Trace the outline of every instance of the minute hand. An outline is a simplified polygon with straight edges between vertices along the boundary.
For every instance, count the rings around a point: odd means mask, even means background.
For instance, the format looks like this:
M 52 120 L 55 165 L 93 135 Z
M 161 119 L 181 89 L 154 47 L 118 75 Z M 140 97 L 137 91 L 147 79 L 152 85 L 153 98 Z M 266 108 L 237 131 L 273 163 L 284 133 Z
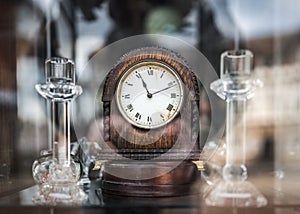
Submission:
M 153 93 L 151 94 L 153 95 L 161 92 L 169 89 L 175 86 L 176 85 L 171 85 L 173 86 L 169 86 L 160 90 Z

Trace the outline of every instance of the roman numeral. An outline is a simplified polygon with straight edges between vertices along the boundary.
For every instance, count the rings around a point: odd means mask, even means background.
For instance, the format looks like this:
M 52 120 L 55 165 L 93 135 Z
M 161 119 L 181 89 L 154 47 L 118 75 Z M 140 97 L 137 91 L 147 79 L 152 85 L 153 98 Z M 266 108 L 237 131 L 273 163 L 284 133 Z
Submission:
M 129 86 L 133 86 L 133 84 L 132 83 L 124 82 Z
M 130 99 L 130 94 L 126 94 L 126 95 L 121 96 L 126 99 Z
M 141 114 L 137 112 L 135 116 L 136 120 L 141 119 Z
M 147 120 L 149 123 L 152 122 L 152 118 L 148 116 L 147 119 Z
M 128 104 L 130 105 L 127 105 L 127 109 L 131 112 L 133 111 L 133 107 L 132 104 Z
M 153 75 L 153 69 L 152 71 L 150 67 L 150 70 L 147 70 L 148 75 Z
M 169 82 L 168 85 L 169 87 L 174 85 L 175 83 L 175 81 L 171 81 L 173 82 Z
M 141 79 L 139 78 L 141 78 L 141 74 L 137 73 L 136 74 L 137 78 Z
M 160 77 L 161 79 L 164 75 L 165 71 L 163 71 Z
M 167 108 L 168 111 L 171 111 L 173 109 L 173 105 L 169 104 Z

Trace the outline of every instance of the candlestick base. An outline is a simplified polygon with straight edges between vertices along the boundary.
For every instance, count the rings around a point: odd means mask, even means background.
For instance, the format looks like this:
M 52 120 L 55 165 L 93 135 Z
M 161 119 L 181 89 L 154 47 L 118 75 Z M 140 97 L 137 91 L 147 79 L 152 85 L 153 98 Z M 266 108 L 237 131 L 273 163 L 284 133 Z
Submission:
M 44 154 L 34 162 L 32 170 L 33 170 L 33 177 L 35 181 L 39 187 L 39 191 L 37 195 L 32 199 L 34 203 L 38 204 L 47 205 L 79 205 L 87 200 L 87 195 L 83 191 L 77 184 L 80 177 L 81 165 L 71 160 L 69 164 L 60 164 L 52 159 L 52 152 L 44 153 Z
M 206 204 L 211 206 L 234 207 L 261 207 L 267 205 L 267 201 L 265 197 L 261 194 L 251 182 L 247 181 L 231 181 L 221 180 L 208 194 L 205 200 Z
M 48 205 L 54 206 L 57 205 L 80 205 L 87 200 L 87 196 L 79 186 L 78 187 L 76 183 L 68 182 L 70 183 L 55 183 L 48 185 L 44 185 L 40 186 L 40 190 L 38 194 L 32 199 L 35 204 Z

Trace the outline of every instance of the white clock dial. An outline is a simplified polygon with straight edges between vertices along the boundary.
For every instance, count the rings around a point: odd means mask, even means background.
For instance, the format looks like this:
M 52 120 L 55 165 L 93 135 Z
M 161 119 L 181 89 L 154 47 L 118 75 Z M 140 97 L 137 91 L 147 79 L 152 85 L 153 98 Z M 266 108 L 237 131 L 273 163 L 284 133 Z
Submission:
M 138 127 L 148 129 L 157 128 L 162 126 L 173 120 L 180 110 L 183 99 L 183 87 L 181 79 L 173 69 L 164 64 L 159 62 L 152 61 L 150 62 L 141 62 L 128 69 L 121 78 L 117 87 L 117 94 L 116 99 L 118 107 L 123 117 L 132 124 Z

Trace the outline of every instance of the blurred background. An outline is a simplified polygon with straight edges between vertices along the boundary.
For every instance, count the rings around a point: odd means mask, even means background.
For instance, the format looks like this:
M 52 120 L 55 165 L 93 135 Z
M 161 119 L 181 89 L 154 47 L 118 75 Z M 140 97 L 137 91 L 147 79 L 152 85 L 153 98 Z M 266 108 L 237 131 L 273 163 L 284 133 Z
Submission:
M 39 155 L 40 150 L 48 148 L 47 135 L 46 101 L 35 92 L 34 85 L 45 81 L 44 70 L 44 62 L 47 57 L 54 56 L 67 57 L 75 60 L 77 72 L 82 71 L 91 57 L 100 50 L 111 43 L 130 36 L 149 33 L 170 35 L 183 40 L 203 53 L 219 74 L 220 54 L 226 50 L 236 48 L 248 48 L 254 53 L 255 61 L 254 74 L 264 82 L 264 88 L 257 91 L 256 96 L 250 101 L 247 112 L 248 123 L 247 130 L 247 157 L 249 164 L 253 164 L 255 169 L 264 168 L 280 177 L 284 177 L 286 171 L 299 168 L 300 164 L 300 18 L 300 1 L 296 0 L 155 0 L 12 0 L 0 0 L 0 7 L 0 180 L 7 179 L 12 183 L 18 178 L 31 178 L 31 165 Z M 209 128 L 210 120 L 210 109 L 206 95 L 201 93 L 201 128 L 204 136 Z M 211 161 L 222 164 L 225 155 L 217 151 Z M 88 80 L 94 76 L 85 76 L 86 83 L 83 88 L 88 87 Z M 82 103 L 76 103 L 77 107 L 90 108 Z M 77 140 L 74 132 L 72 140 Z M 87 126 L 87 136 L 89 131 Z M 0 192 L 4 190 L 2 186 Z

